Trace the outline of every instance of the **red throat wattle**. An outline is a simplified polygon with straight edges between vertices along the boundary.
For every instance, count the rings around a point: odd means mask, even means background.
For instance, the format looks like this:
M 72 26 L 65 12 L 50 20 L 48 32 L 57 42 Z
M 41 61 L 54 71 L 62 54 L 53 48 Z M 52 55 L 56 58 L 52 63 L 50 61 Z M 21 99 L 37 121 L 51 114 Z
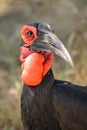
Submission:
M 42 79 L 47 73 L 51 67 L 52 66 L 53 54 L 48 52 L 43 53 L 45 54 L 42 53 L 34 52 L 25 47 L 26 44 L 27 46 L 31 45 L 33 42 L 37 37 L 37 32 L 34 31 L 36 31 L 34 27 L 30 28 L 32 27 L 30 26 L 25 25 L 22 29 L 21 33 L 22 35 L 22 39 L 24 40 L 25 44 L 24 46 L 20 47 L 20 60 L 22 63 L 22 79 L 23 83 L 27 84 L 25 85 L 35 86 L 39 84 L 42 80 Z M 30 31 L 34 32 L 33 38 L 30 39 L 28 35 L 25 33 L 29 32 Z M 26 41 L 28 42 L 25 42 Z

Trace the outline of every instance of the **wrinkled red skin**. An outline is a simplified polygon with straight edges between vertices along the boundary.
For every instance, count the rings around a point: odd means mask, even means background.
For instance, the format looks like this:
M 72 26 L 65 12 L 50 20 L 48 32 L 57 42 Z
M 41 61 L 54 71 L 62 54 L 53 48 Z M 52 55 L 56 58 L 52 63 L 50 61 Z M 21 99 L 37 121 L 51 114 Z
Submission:
M 25 85 L 35 86 L 39 84 L 42 80 L 42 79 L 46 74 L 48 72 L 52 65 L 53 58 L 53 54 L 48 52 L 42 53 L 34 52 L 25 47 L 26 46 L 30 46 L 37 37 L 36 28 L 34 27 L 25 25 L 25 27 L 24 25 L 21 31 L 22 39 L 23 39 L 25 43 L 24 46 L 20 47 L 20 60 L 22 63 L 21 67 L 22 69 L 22 77 L 21 75 L 23 83 L 27 84 Z M 28 36 L 27 32 L 29 31 L 32 31 L 34 34 L 33 38 Z
M 32 26 L 24 25 L 21 30 L 21 34 L 23 41 L 24 39 L 25 45 L 26 46 L 28 46 L 32 44 L 37 38 L 37 33 L 36 28 Z M 33 32 L 33 37 L 29 37 L 29 35 L 27 34 L 30 30 L 31 31 Z
M 44 55 L 40 53 L 29 51 L 29 49 L 24 47 L 21 47 L 20 51 L 21 49 L 21 52 L 20 59 L 22 63 L 22 67 L 21 65 L 22 71 L 22 79 L 23 83 L 27 84 L 28 85 L 34 86 L 38 85 L 41 81 L 44 75 L 48 72 L 52 65 L 53 54 L 51 53 L 45 53 Z

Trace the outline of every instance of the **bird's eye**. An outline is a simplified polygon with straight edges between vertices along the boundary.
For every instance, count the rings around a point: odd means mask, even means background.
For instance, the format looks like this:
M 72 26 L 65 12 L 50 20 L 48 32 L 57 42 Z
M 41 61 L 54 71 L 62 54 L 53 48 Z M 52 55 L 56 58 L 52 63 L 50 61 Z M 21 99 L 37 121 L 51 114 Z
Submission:
M 26 33 L 31 37 L 35 36 L 34 35 L 32 31 L 30 31 Z

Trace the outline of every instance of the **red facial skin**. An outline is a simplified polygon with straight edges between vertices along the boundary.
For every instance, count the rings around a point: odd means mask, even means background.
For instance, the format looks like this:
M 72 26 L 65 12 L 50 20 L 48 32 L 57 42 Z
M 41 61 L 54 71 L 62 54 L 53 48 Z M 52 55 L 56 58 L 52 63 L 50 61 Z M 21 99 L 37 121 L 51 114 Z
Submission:
M 53 58 L 53 54 L 51 53 L 46 52 L 46 53 L 43 54 L 43 53 L 34 52 L 25 47 L 24 46 L 29 46 L 30 45 L 37 39 L 37 35 L 36 28 L 34 27 L 25 25 L 22 29 L 21 33 L 22 37 L 23 41 L 24 39 L 25 45 L 23 46 L 21 47 L 20 48 L 20 60 L 22 63 L 22 79 L 23 83 L 25 83 L 27 85 L 33 86 L 33 87 L 37 85 L 41 82 L 43 77 L 44 77 L 51 67 L 52 65 Z M 29 38 L 31 37 L 27 34 L 25 34 L 29 31 L 32 31 L 33 33 L 33 38 Z
M 24 25 L 21 30 L 21 34 L 23 41 L 24 39 L 25 45 L 26 46 L 28 46 L 32 44 L 37 38 L 37 33 L 36 28 L 32 26 Z M 34 34 L 31 36 L 29 36 L 28 33 L 30 31 Z

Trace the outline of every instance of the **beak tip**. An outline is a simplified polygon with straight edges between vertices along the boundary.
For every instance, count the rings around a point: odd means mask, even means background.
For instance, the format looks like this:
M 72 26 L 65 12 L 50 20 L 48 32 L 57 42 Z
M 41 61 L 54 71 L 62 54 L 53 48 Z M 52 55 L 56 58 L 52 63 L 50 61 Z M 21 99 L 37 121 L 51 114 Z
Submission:
M 75 68 L 75 66 L 72 59 L 70 55 L 69 55 L 68 59 L 66 61 L 71 65 L 74 70 Z
M 69 62 L 73 69 L 75 69 L 75 66 L 72 60 L 70 61 L 72 62 Z

